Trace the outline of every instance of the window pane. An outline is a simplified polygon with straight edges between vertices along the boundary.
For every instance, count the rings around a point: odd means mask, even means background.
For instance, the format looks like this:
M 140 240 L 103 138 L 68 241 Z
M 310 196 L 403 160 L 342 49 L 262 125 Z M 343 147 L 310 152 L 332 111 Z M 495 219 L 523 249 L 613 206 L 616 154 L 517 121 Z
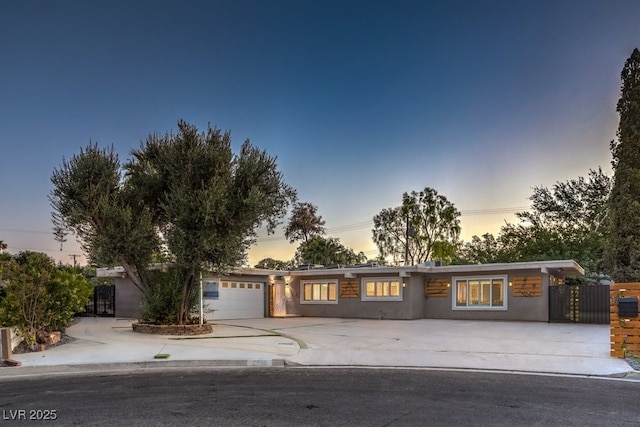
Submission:
M 466 281 L 457 281 L 456 284 L 456 296 L 457 294 L 456 305 L 459 306 L 466 306 L 467 304 L 467 285 Z
M 368 297 L 372 297 L 375 296 L 375 282 L 367 282 L 366 285 L 366 294 Z
M 322 300 L 328 300 L 328 286 L 326 283 L 322 283 L 320 289 L 320 295 L 319 299 Z
M 480 282 L 481 296 L 481 305 L 490 306 L 491 296 L 491 282 L 488 280 L 484 280 Z
M 400 284 L 398 281 L 394 281 L 392 282 L 391 283 L 391 296 L 399 296 L 400 294 Z
M 312 299 L 312 285 L 310 284 L 305 284 L 304 287 L 304 300 L 309 301 Z
M 479 281 L 475 280 L 476 281 L 468 281 L 468 305 L 479 305 L 480 301 L 480 285 Z
M 492 306 L 504 306 L 503 289 L 504 289 L 503 284 L 504 286 L 503 280 L 498 279 L 494 279 L 492 283 Z
M 337 289 L 336 291 L 337 286 L 336 283 L 330 283 L 329 286 L 329 292 L 328 299 L 331 301 L 336 301 Z

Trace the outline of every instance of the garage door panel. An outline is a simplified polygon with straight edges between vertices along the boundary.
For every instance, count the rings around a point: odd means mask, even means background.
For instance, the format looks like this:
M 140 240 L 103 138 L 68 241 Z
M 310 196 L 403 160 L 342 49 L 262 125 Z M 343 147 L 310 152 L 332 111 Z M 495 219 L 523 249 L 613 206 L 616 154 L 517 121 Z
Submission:
M 265 284 L 253 282 L 241 282 L 221 281 L 218 284 L 219 293 L 217 298 L 204 298 L 205 310 L 205 318 L 209 320 L 251 318 L 264 318 L 264 306 Z M 205 289 L 212 288 L 214 286 L 205 286 Z M 210 279 L 209 284 L 215 281 Z

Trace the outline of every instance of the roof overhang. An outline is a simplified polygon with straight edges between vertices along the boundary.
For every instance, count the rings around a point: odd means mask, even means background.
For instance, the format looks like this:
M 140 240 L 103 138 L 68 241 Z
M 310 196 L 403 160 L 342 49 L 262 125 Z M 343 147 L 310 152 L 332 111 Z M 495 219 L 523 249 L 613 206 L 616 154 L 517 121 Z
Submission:
M 231 271 L 228 275 L 268 276 L 271 280 L 295 277 L 316 277 L 320 275 L 339 275 L 345 278 L 355 278 L 362 274 L 406 277 L 410 277 L 412 273 L 435 274 L 473 274 L 495 272 L 506 272 L 526 270 L 537 270 L 544 274 L 549 274 L 561 278 L 569 276 L 584 276 L 584 270 L 575 260 L 553 260 L 546 261 L 459 265 L 439 266 L 426 266 L 422 265 L 408 266 L 382 266 L 360 267 L 317 268 L 305 270 L 276 270 L 249 268 L 238 268 Z M 97 277 L 126 277 L 126 273 L 123 267 L 115 267 L 111 268 L 97 268 Z M 158 264 L 151 268 L 161 269 L 164 265 Z

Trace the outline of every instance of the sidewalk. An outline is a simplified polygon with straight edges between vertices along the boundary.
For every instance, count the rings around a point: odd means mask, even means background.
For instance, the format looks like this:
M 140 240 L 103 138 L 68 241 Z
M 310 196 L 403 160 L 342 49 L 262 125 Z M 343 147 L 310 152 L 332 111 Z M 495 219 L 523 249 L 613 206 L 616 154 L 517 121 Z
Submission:
M 68 335 L 74 338 L 72 342 L 40 352 L 13 355 L 13 359 L 22 362 L 22 367 L 0 368 L 0 377 L 30 373 L 123 367 L 188 366 L 280 366 L 284 365 L 406 367 L 469 369 L 604 376 L 637 375 L 625 360 L 609 357 L 609 325 L 565 324 L 417 319 L 411 321 L 317 318 L 275 318 L 216 321 L 213 334 L 195 337 L 155 336 L 132 332 L 130 319 L 98 318 L 82 318 L 67 330 Z M 153 359 L 158 354 L 168 355 L 167 359 Z

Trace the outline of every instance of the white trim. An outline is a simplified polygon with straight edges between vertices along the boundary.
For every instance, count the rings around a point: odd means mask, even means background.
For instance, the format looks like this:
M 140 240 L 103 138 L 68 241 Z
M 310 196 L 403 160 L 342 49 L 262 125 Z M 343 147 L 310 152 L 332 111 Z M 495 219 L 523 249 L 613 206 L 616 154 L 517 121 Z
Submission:
M 339 294 L 339 279 L 318 279 L 316 280 L 310 280 L 300 281 L 300 304 L 306 304 L 304 305 L 314 304 L 338 304 Z M 315 285 L 313 284 L 327 285 L 327 299 L 329 296 L 329 289 L 328 285 L 333 284 L 335 285 L 335 300 L 329 300 L 317 299 L 305 300 L 305 284 Z
M 508 275 L 495 274 L 497 275 L 479 275 L 457 276 L 452 277 L 452 291 L 451 304 L 452 310 L 459 311 L 508 311 Z M 471 280 L 485 280 L 487 279 L 498 279 L 502 280 L 503 304 L 502 306 L 472 306 L 468 305 L 462 306 L 457 306 L 457 281 L 465 281 L 467 284 L 467 301 L 468 299 L 468 282 Z
M 402 278 L 397 276 L 393 276 L 389 277 L 363 277 L 360 284 L 361 288 L 361 301 L 371 302 L 372 301 L 403 301 L 403 286 L 404 282 Z M 375 296 L 371 297 L 367 295 L 366 283 L 369 282 L 398 282 L 399 286 L 399 296 Z

